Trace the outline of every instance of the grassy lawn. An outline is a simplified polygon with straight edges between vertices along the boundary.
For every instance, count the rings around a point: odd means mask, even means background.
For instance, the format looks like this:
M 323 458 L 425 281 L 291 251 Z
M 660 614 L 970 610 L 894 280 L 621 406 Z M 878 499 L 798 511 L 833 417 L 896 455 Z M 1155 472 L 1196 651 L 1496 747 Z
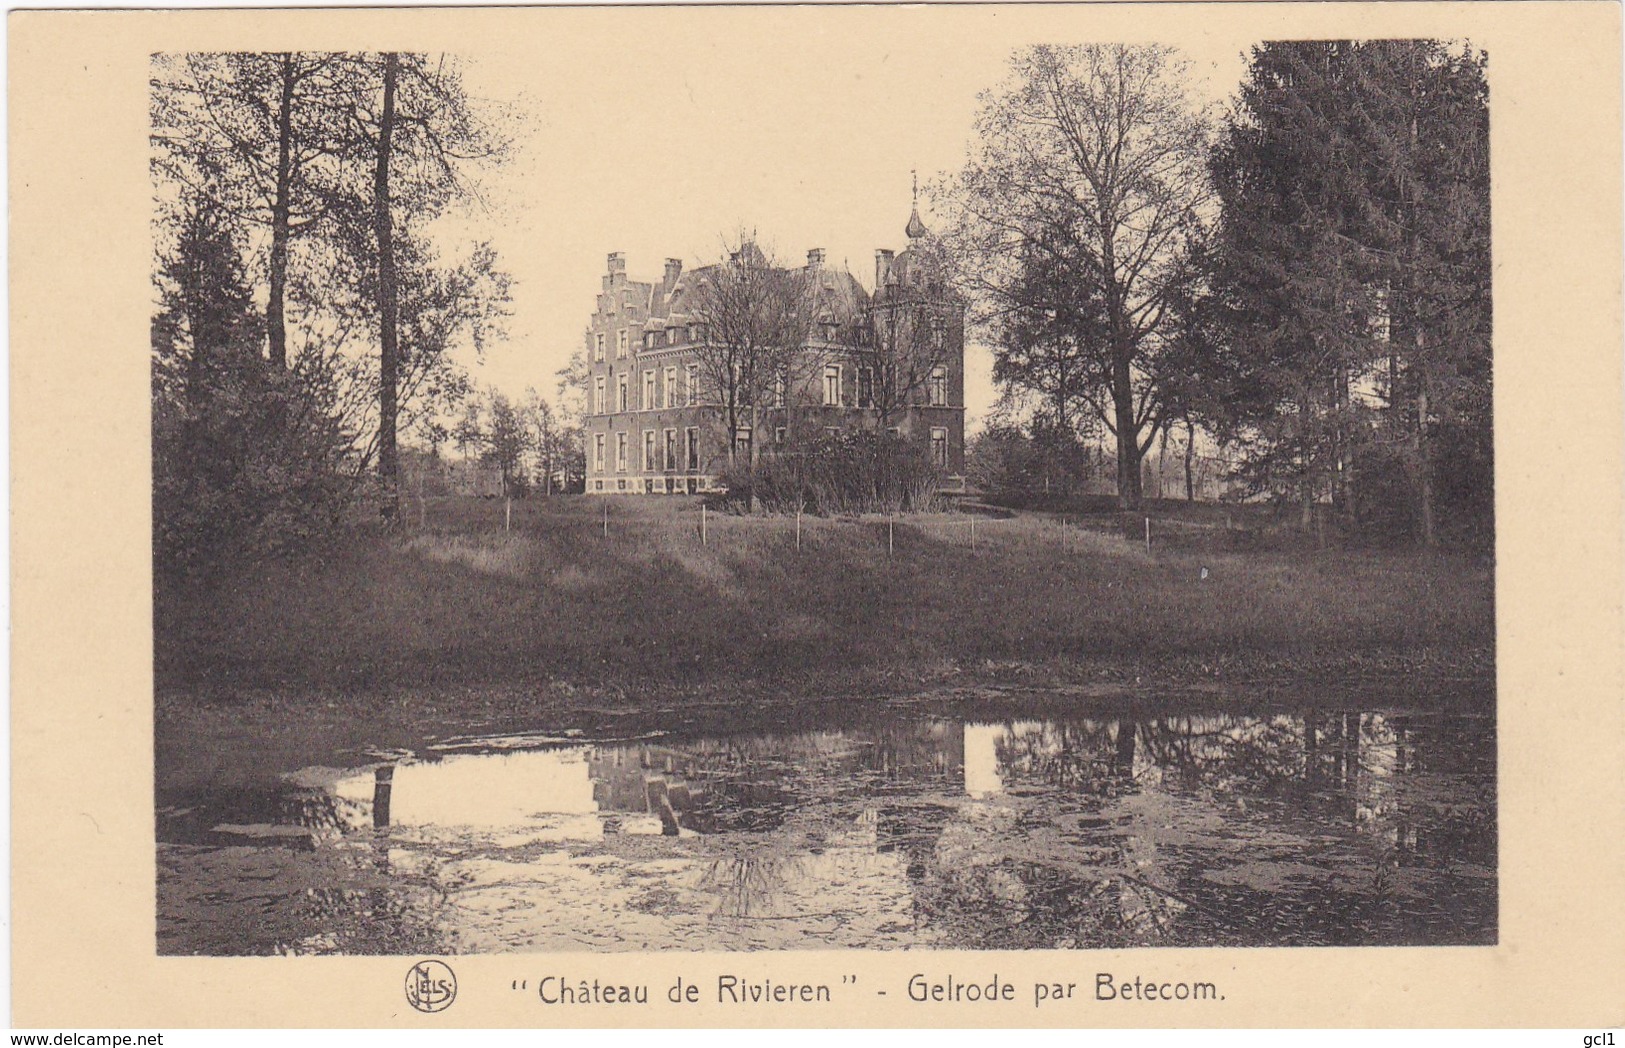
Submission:
M 1206 552 L 1186 535 L 1152 551 L 1119 534 L 1060 528 L 1053 517 L 1035 513 L 977 520 L 973 551 L 968 513 L 899 519 L 890 541 L 885 520 L 803 520 L 799 550 L 794 520 L 708 514 L 705 546 L 700 543 L 700 504 L 689 498 L 611 498 L 606 538 L 602 499 L 575 497 L 516 502 L 511 533 L 503 530 L 503 502 L 447 499 L 408 507 L 409 528 L 400 538 L 361 532 L 319 555 L 259 563 L 234 576 L 163 594 L 157 606 L 157 677 L 161 689 L 313 688 L 349 691 L 411 686 L 568 684 L 679 693 L 750 682 L 802 692 L 976 677 L 1005 682 L 1032 674 L 1050 681 L 1157 679 L 1176 682 L 1385 674 L 1490 675 L 1493 665 L 1493 578 L 1487 563 L 1412 552 Z

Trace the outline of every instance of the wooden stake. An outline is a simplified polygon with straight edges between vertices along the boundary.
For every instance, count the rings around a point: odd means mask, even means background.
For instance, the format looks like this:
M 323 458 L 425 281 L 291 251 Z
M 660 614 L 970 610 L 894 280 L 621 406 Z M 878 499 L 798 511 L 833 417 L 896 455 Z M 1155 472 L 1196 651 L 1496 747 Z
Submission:
M 512 504 L 511 495 L 505 499 L 505 532 L 511 532 L 511 512 Z
M 970 545 L 973 552 L 976 547 L 976 520 L 973 515 L 970 520 Z
M 801 534 L 802 512 L 799 507 L 796 514 L 796 549 L 801 550 Z
M 701 512 L 701 532 L 702 546 L 707 545 L 707 508 L 702 501 Z
M 894 551 L 894 517 L 888 516 L 888 556 L 892 555 Z
M 1145 525 L 1145 540 L 1146 552 L 1150 555 L 1152 547 L 1150 518 L 1146 516 L 1144 521 Z
M 604 496 L 603 511 L 603 535 L 606 539 L 608 535 L 609 509 L 608 496 Z

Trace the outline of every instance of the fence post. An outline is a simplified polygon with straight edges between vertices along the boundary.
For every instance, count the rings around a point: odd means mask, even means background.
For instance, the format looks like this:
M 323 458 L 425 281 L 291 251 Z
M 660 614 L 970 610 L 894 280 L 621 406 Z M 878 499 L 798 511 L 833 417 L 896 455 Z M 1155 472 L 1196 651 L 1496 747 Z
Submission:
M 505 500 L 505 532 L 511 532 L 511 513 L 512 501 L 510 495 Z
M 605 495 L 603 505 L 603 536 L 607 539 L 608 535 L 609 507 L 608 496 Z
M 976 532 L 975 530 L 976 520 L 973 515 L 970 520 L 970 545 L 973 552 L 976 547 Z
M 1148 515 L 1145 518 L 1145 541 L 1146 551 L 1149 555 L 1152 549 L 1151 530 L 1151 525 Z
M 888 556 L 893 555 L 894 549 L 894 515 L 888 515 Z
M 797 550 L 801 549 L 802 510 L 798 507 L 796 515 L 796 546 Z
M 702 501 L 701 510 L 701 527 L 700 532 L 703 546 L 707 545 L 707 509 L 705 503 Z

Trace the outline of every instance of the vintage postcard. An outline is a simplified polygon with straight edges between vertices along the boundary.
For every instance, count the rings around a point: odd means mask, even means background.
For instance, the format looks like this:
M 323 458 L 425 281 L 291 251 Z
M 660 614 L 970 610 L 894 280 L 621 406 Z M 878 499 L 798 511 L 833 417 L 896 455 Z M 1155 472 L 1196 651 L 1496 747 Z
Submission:
M 12 13 L 10 20 L 13 585 L 13 1010 L 18 1027 L 1145 1026 L 1618 1026 L 1625 1021 L 1625 709 L 1621 703 L 1621 78 L 1617 4 L 1065 4 Z

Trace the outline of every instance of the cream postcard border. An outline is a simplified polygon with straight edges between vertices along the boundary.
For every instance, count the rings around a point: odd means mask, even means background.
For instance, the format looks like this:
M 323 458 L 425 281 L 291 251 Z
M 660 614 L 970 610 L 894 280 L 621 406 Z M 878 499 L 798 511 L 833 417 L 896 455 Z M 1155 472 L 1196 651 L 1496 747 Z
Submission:
M 13 560 L 12 799 L 13 1023 L 29 1027 L 724 1025 L 729 1026 L 1605 1026 L 1625 1021 L 1625 705 L 1621 685 L 1621 147 L 1620 8 L 1614 3 L 1178 4 L 545 8 L 16 13 L 10 14 L 11 319 Z M 1489 53 L 1492 118 L 1498 563 L 1500 942 L 1496 947 L 930 953 L 510 955 L 456 957 L 459 999 L 446 1013 L 418 1015 L 401 992 L 410 958 L 211 959 L 155 955 L 147 322 L 150 306 L 147 56 L 156 50 L 410 49 L 463 51 L 565 48 L 609 19 L 640 33 L 896 33 L 953 49 L 994 19 L 1051 40 L 1185 40 L 1216 30 L 1258 38 L 1465 37 Z M 1080 1001 L 1062 1008 L 911 1004 L 902 990 L 912 973 L 1092 983 L 1095 971 L 1217 982 L 1225 1001 L 1181 1006 Z M 680 975 L 705 982 L 720 973 L 838 984 L 844 974 L 889 994 L 841 993 L 835 1007 L 668 1005 L 661 991 Z M 655 1002 L 641 1009 L 547 1009 L 510 982 L 552 973 L 648 982 Z M 817 77 L 820 70 L 773 69 L 763 75 Z

